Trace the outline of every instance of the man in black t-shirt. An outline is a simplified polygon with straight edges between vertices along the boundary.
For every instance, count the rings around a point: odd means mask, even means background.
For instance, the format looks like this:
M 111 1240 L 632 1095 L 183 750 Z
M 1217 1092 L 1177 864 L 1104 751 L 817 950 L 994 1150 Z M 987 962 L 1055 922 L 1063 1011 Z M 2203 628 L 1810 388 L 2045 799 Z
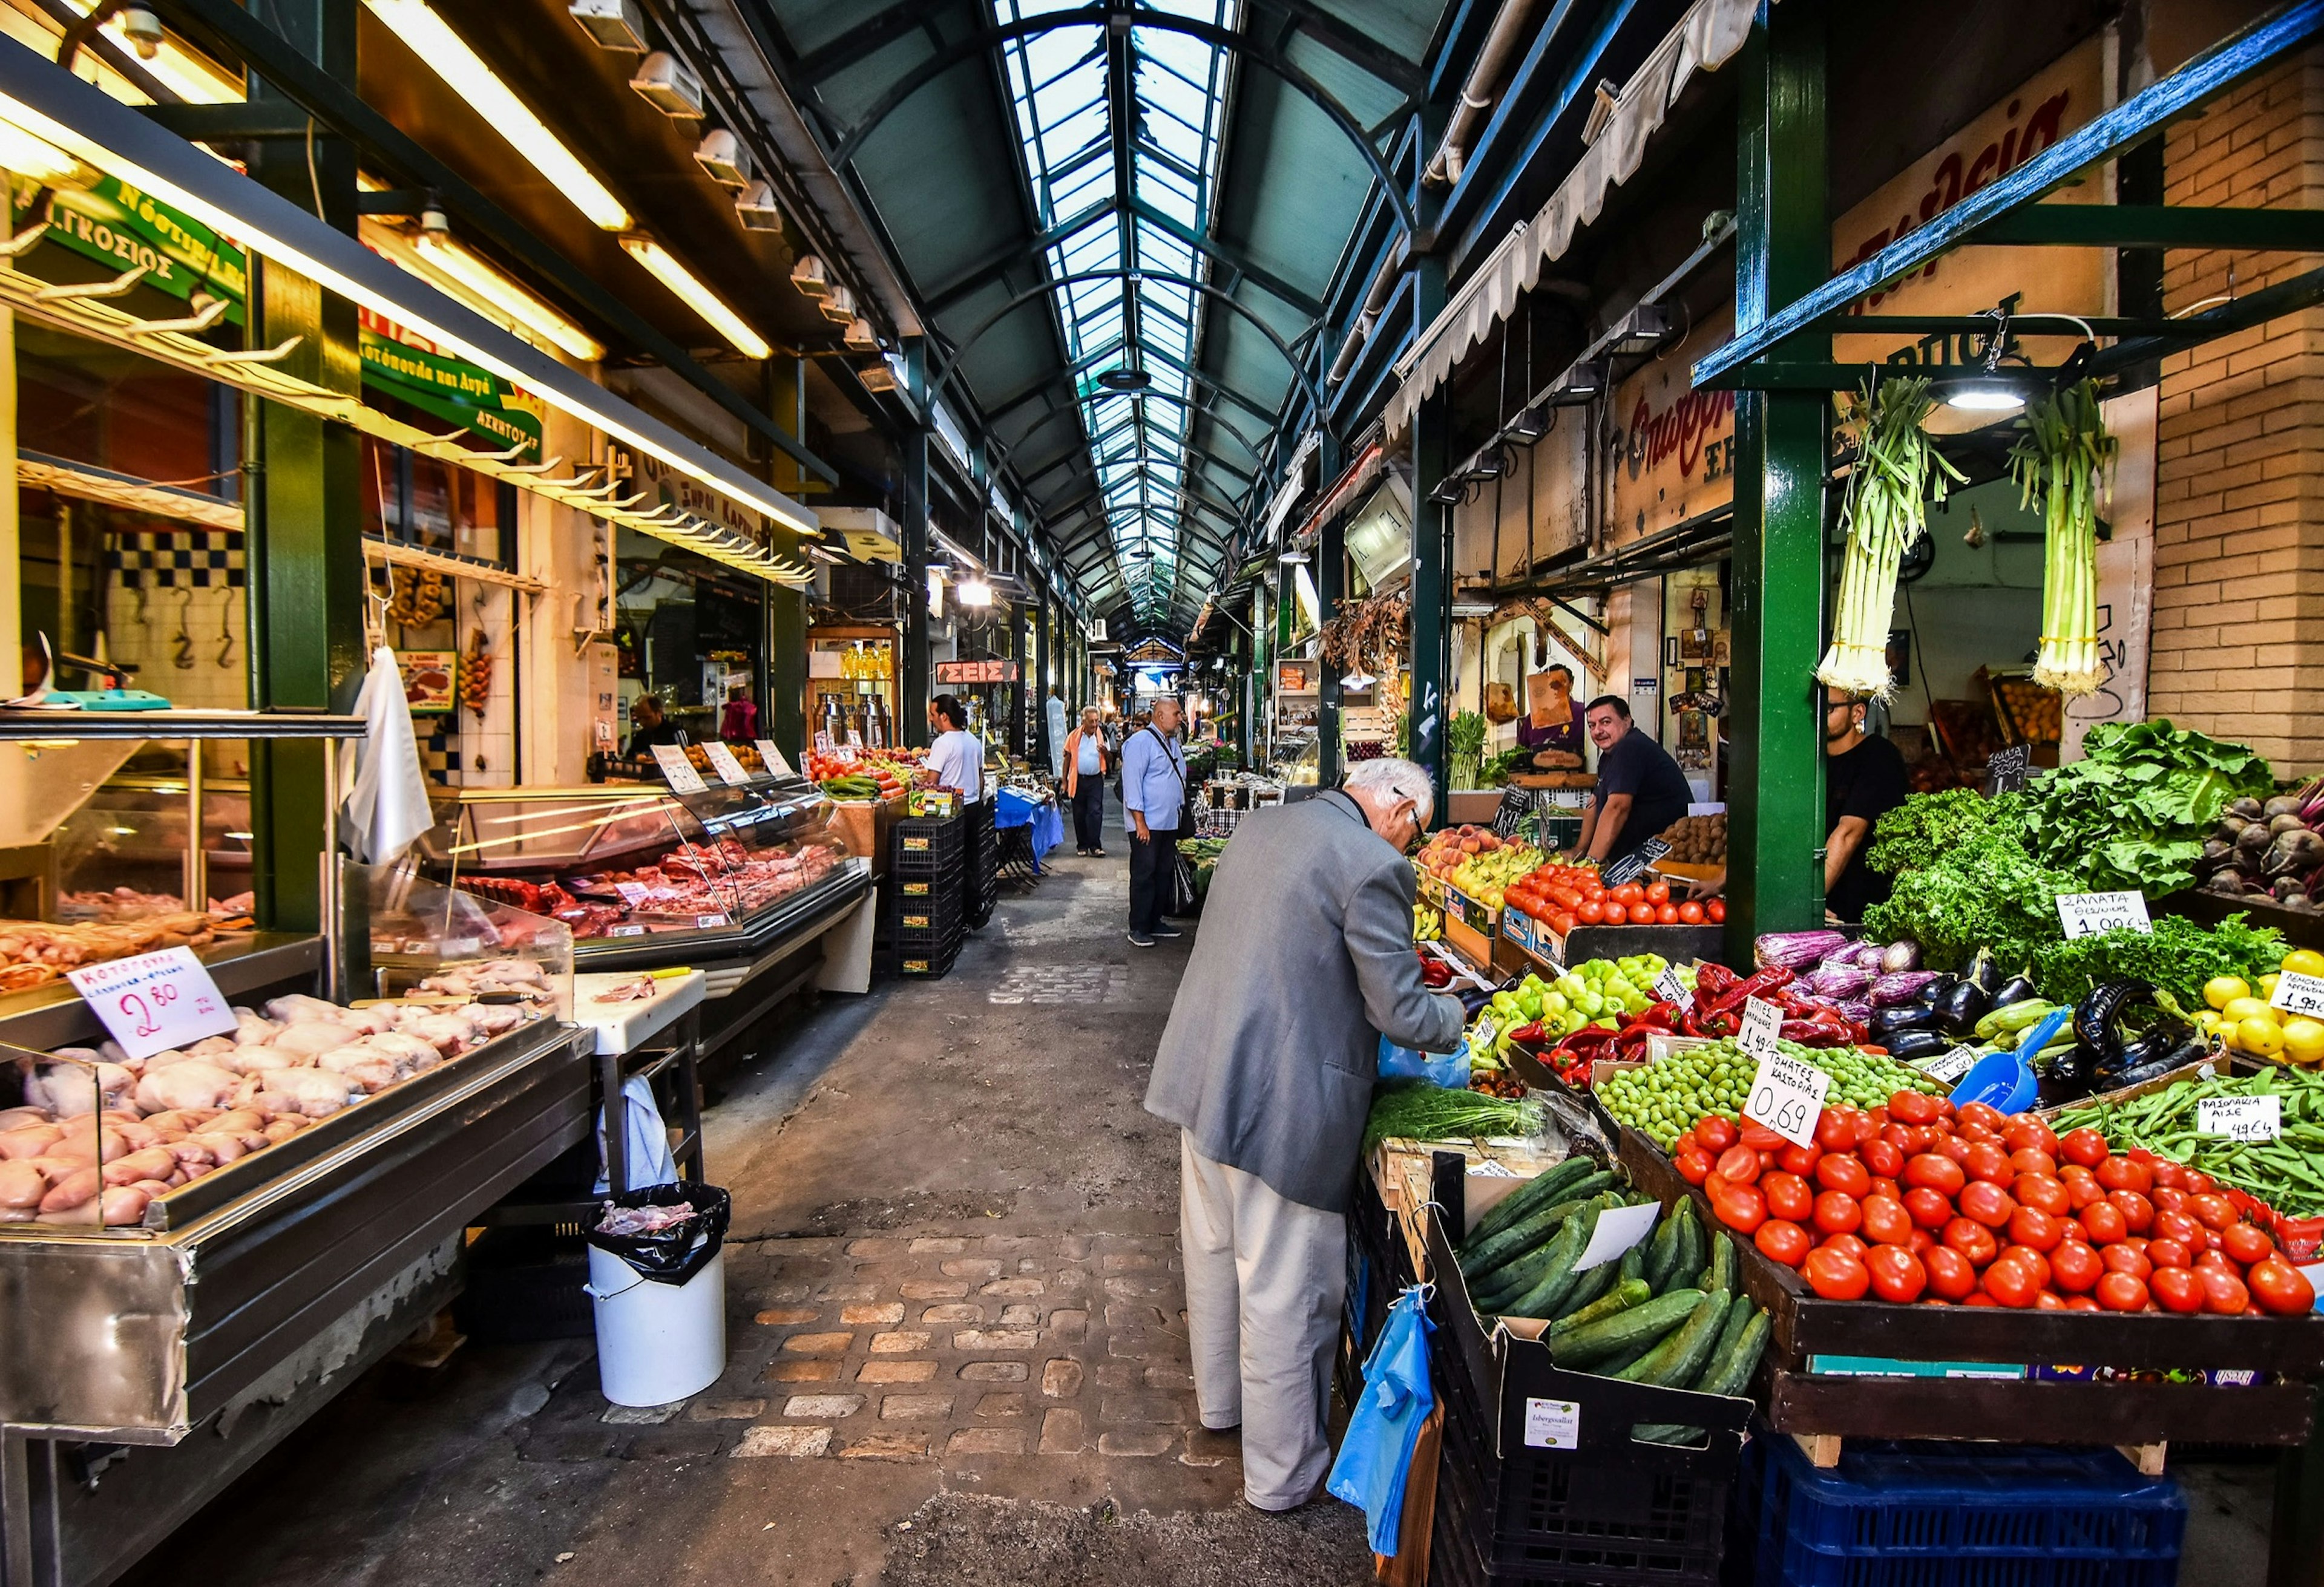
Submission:
M 1634 729 L 1627 703 L 1618 696 L 1607 695 L 1591 702 L 1584 714 L 1589 735 L 1600 751 L 1595 798 L 1584 820 L 1577 852 L 1603 865 L 1628 857 L 1686 814 L 1692 793 L 1673 758 L 1653 738 Z
M 1825 727 L 1828 836 L 1824 870 L 1827 913 L 1845 922 L 1859 922 L 1867 908 L 1887 898 L 1892 878 L 1868 867 L 1864 856 L 1879 817 L 1900 805 L 1911 792 L 1903 756 L 1890 741 L 1865 731 L 1866 702 L 1860 698 L 1837 690 L 1828 696 Z

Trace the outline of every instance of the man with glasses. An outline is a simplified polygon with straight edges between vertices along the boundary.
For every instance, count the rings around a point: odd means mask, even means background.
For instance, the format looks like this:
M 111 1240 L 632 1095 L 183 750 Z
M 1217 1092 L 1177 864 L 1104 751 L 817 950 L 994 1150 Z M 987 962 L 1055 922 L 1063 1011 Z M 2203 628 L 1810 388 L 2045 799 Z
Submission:
M 1153 947 L 1157 939 L 1177 939 L 1185 934 L 1164 921 L 1163 905 L 1176 859 L 1176 841 L 1186 799 L 1186 765 L 1177 738 L 1182 710 L 1176 697 L 1165 697 L 1155 702 L 1150 721 L 1130 735 L 1121 750 L 1122 801 L 1130 830 L 1129 942 L 1140 948 Z
M 1428 772 L 1406 759 L 1360 762 L 1339 791 L 1245 818 L 1220 857 L 1197 939 L 1157 1054 L 1145 1106 L 1182 1129 L 1181 1238 L 1192 1362 L 1202 1427 L 1190 1441 L 1190 1453 L 1227 1453 L 1240 1438 L 1246 1500 L 1268 1512 L 1295 1509 L 1315 1495 L 1331 1463 L 1324 1420 L 1346 1279 L 1346 1213 L 1353 1196 L 1381 1038 L 1423 1051 L 1453 1051 L 1464 1023 L 1462 1003 L 1425 986 L 1412 938 L 1416 877 L 1406 856 L 1434 812 Z

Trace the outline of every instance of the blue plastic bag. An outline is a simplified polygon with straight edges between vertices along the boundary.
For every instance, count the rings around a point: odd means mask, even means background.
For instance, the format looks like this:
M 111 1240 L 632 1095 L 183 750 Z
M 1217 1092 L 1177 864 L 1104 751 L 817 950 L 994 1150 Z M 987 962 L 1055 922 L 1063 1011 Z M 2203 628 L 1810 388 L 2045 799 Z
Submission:
M 1378 1555 L 1395 1555 L 1398 1547 L 1405 1489 L 1417 1438 L 1434 1405 L 1425 1341 L 1434 1326 L 1423 1308 L 1425 1288 L 1416 1286 L 1402 1293 L 1391 1307 L 1379 1340 L 1365 1364 L 1365 1382 L 1326 1484 L 1328 1491 L 1366 1512 L 1370 1546 Z
M 1423 1079 L 1444 1088 L 1466 1089 L 1470 1082 L 1470 1061 L 1465 1046 L 1451 1054 L 1432 1055 L 1394 1043 L 1384 1035 L 1380 1037 L 1378 1058 L 1378 1078 L 1383 1080 L 1404 1079 Z

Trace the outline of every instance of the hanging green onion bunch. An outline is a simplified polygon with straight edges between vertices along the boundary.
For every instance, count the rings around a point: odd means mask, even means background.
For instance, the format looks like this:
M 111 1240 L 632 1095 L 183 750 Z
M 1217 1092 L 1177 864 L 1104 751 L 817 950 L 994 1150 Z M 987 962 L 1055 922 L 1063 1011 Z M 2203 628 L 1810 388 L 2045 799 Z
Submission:
M 2017 422 L 2021 434 L 2009 456 L 2025 506 L 2039 505 L 2045 523 L 2045 567 L 2042 631 L 2034 679 L 2070 698 L 2094 693 L 2104 681 L 2097 633 L 2097 501 L 2120 447 L 2105 426 L 2095 381 L 2085 380 L 2030 404 Z
M 1832 642 L 1815 674 L 1826 686 L 1860 695 L 1886 697 L 1892 686 L 1886 653 L 1903 554 L 1926 531 L 1926 505 L 1943 500 L 1950 480 L 1964 478 L 1935 448 L 1922 424 L 1932 405 L 1926 379 L 1896 378 L 1868 384 L 1851 402 L 1842 417 L 1842 436 L 1854 444 L 1856 460 L 1842 499 L 1841 520 L 1847 537 Z

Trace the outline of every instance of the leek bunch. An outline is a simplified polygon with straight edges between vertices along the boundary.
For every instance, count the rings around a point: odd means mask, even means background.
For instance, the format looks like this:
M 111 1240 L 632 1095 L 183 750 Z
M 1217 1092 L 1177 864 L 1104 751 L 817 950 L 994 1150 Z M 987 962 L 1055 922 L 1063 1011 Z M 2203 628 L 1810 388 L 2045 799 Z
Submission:
M 1925 505 L 1942 500 L 1950 480 L 1964 478 L 1936 449 L 1922 423 L 1933 405 L 1926 379 L 1898 378 L 1870 384 L 1855 398 L 1842 421 L 1842 436 L 1853 443 L 1857 455 L 1842 501 L 1841 520 L 1847 538 L 1832 642 L 1815 674 L 1828 687 L 1866 696 L 1886 697 L 1892 687 L 1886 649 L 1902 556 L 1926 531 Z
M 2045 522 L 2045 572 L 2041 640 L 2033 678 L 2070 698 L 2093 693 L 2105 682 L 2097 634 L 2097 502 L 2119 449 L 2119 442 L 2107 431 L 2094 381 L 2086 380 L 2029 405 L 2017 422 L 2022 433 L 2009 456 L 2024 505 L 2039 504 Z

